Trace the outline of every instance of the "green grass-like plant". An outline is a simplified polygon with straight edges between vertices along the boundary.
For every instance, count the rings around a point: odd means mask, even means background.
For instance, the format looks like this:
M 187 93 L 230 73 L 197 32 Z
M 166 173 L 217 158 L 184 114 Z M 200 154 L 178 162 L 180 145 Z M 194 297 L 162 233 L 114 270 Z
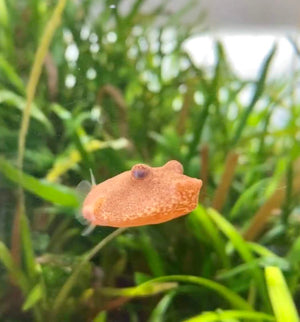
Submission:
M 278 49 L 275 44 L 263 61 L 257 79 L 240 79 L 231 67 L 221 41 L 215 44 L 216 64 L 211 68 L 196 65 L 184 48 L 184 41 L 204 30 L 203 11 L 197 7 L 198 1 L 188 1 L 176 15 L 170 15 L 165 0 L 150 12 L 142 11 L 145 0 L 134 0 L 126 13 L 121 9 L 126 1 L 93 0 L 81 1 L 34 1 L 0 0 L 0 296 L 0 321 L 153 321 L 298 321 L 300 264 L 299 213 L 300 180 L 299 141 L 300 103 L 295 90 L 300 74 L 295 65 L 295 74 L 275 79 L 268 76 Z M 158 167 L 170 159 L 176 159 L 184 164 L 185 174 L 204 179 L 198 207 L 190 215 L 159 225 L 117 230 L 99 226 L 88 236 L 80 235 L 83 228 L 76 218 L 81 203 L 75 188 L 81 180 L 89 180 L 91 168 L 98 183 L 141 162 Z M 194 22 L 181 22 L 191 10 L 200 12 Z M 283 115 L 287 116 L 278 124 L 275 119 Z M 248 93 L 250 98 L 246 104 L 242 98 Z M 300 52 L 294 43 L 296 55 Z

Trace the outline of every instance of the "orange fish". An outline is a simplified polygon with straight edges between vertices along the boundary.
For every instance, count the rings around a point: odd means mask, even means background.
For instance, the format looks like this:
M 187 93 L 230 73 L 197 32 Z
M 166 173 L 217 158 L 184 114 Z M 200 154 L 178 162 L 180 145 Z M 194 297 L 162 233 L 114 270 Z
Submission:
M 183 174 L 183 166 L 177 161 L 173 160 L 168 162 L 163 167 L 153 167 L 143 164 L 134 165 L 130 171 L 126 171 L 97 185 L 94 184 L 84 200 L 82 210 L 83 217 L 89 222 L 92 227 L 99 225 L 103 226 L 120 227 L 128 227 L 152 224 L 157 224 L 168 221 L 191 212 L 197 206 L 199 193 L 202 185 L 202 181 L 198 179 L 189 177 Z

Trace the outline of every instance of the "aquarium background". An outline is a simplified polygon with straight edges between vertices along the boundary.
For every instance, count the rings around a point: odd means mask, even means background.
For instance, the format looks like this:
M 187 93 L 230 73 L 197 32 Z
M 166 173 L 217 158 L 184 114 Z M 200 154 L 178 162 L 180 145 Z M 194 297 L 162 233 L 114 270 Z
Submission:
M 246 26 L 243 30 L 213 28 L 206 8 L 198 1 L 188 1 L 180 4 L 178 10 L 170 11 L 170 2 L 163 1 L 149 7 L 144 0 L 126 1 L 0 0 L 0 321 L 268 321 L 291 322 L 299 320 L 300 234 L 300 114 L 299 75 L 300 45 L 296 28 L 257 31 Z M 90 168 L 99 183 L 140 163 L 159 166 L 172 159 L 180 161 L 186 174 L 203 180 L 198 207 L 191 214 L 163 224 L 130 228 L 123 230 L 97 226 L 87 237 L 82 235 L 84 228 L 80 219 L 80 207 L 84 193 L 76 188 L 82 180 L 90 180 Z

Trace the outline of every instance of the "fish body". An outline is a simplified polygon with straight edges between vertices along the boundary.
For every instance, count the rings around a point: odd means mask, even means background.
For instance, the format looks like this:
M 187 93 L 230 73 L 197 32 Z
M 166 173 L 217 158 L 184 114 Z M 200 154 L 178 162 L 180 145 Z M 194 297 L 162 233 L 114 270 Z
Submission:
M 173 160 L 168 162 L 162 167 L 153 167 L 143 164 L 137 164 L 130 169 L 97 185 L 93 185 L 90 191 L 84 201 L 82 211 L 83 217 L 93 226 L 128 227 L 162 223 L 186 214 L 193 210 L 197 206 L 199 194 L 202 185 L 202 181 L 198 179 L 189 177 L 183 174 L 183 166 L 177 161 Z

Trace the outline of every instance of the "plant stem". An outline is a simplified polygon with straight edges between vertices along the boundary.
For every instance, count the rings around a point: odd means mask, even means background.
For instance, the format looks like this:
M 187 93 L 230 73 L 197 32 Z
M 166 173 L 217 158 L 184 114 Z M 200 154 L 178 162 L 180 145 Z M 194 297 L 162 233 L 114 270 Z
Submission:
M 23 112 L 21 126 L 19 133 L 18 148 L 18 154 L 17 165 L 20 171 L 20 181 L 21 183 L 26 137 L 28 132 L 31 109 L 37 86 L 41 73 L 45 58 L 55 31 L 59 24 L 62 13 L 66 4 L 67 0 L 59 0 L 59 1 L 46 27 L 39 46 L 37 50 L 26 90 L 26 104 Z M 20 239 L 20 223 L 22 210 L 25 208 L 24 203 L 24 193 L 22 187 L 19 185 L 18 202 L 18 208 L 15 214 L 12 238 L 12 252 L 14 256 L 14 260 L 18 263 L 20 260 L 20 251 L 19 247 Z
M 225 168 L 220 182 L 215 192 L 215 194 L 212 203 L 212 207 L 217 210 L 220 211 L 223 207 L 230 189 L 230 186 L 238 163 L 238 159 L 239 155 L 236 152 L 233 151 L 229 152 L 226 159 Z
M 72 274 L 62 287 L 54 303 L 52 313 L 52 318 L 56 317 L 58 313 L 69 293 L 77 281 L 77 278 L 85 264 L 92 258 L 104 247 L 112 240 L 126 230 L 128 228 L 119 228 L 113 232 L 105 238 L 98 243 L 94 248 L 85 254 L 83 255 L 82 260 L 75 269 Z

